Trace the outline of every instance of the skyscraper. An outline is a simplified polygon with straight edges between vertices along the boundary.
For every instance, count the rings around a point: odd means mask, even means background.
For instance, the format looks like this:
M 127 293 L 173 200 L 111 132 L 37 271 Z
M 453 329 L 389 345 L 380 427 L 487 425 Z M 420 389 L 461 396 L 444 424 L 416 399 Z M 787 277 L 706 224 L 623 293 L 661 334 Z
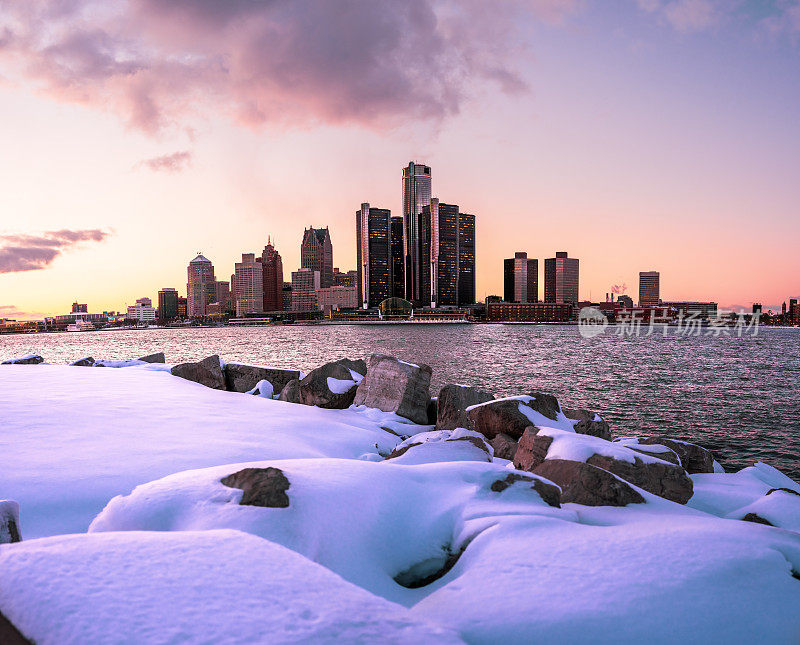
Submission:
M 215 301 L 216 297 L 215 277 L 213 264 L 200 253 L 189 264 L 187 270 L 188 275 L 187 288 L 187 317 L 200 317 L 205 316 L 207 305 Z
M 158 316 L 162 319 L 173 319 L 178 317 L 178 301 L 179 299 L 177 290 L 173 288 L 163 288 L 158 293 Z
M 301 267 L 320 272 L 321 287 L 331 287 L 333 282 L 333 259 L 332 244 L 328 228 L 318 229 L 311 227 L 304 230 L 304 236 L 301 245 Z
M 459 262 L 459 211 L 457 205 L 441 203 L 438 198 L 432 198 L 429 205 L 424 206 L 419 216 L 420 228 L 419 238 L 422 256 L 426 261 L 421 264 L 421 274 L 423 281 L 421 292 L 423 304 L 432 306 L 447 305 L 458 305 Z
M 308 268 L 302 268 L 295 272 L 292 272 L 291 293 L 291 310 L 296 312 L 303 311 L 314 311 L 318 310 L 318 306 L 316 292 L 320 287 L 321 281 L 319 271 L 313 271 Z
M 544 301 L 548 302 L 577 304 L 578 300 L 579 272 L 579 260 L 575 258 L 569 258 L 567 252 L 557 252 L 555 258 L 545 259 L 545 276 Z
M 365 308 L 377 306 L 380 302 L 392 296 L 392 279 L 390 225 L 391 214 L 388 209 L 373 208 L 367 203 L 362 203 L 360 208 L 356 213 L 356 222 L 357 280 L 357 294 L 358 306 Z
M 475 268 L 475 243 L 476 235 L 475 231 L 476 219 L 475 214 L 463 213 L 459 212 L 458 263 L 459 268 L 458 285 L 458 305 L 470 305 L 476 303 L 475 286 L 476 275 Z
M 279 311 L 283 309 L 283 275 L 282 258 L 275 248 L 271 243 L 271 239 L 268 238 L 268 243 L 265 247 L 259 260 L 262 265 L 263 271 L 263 277 L 262 281 L 263 289 L 263 311 Z
M 243 254 L 241 262 L 235 263 L 235 311 L 237 316 L 244 316 L 248 314 L 258 314 L 263 313 L 263 267 L 261 262 L 256 261 L 255 254 Z
M 390 236 L 391 256 L 392 278 L 392 297 L 405 298 L 404 260 L 403 247 L 403 216 L 392 216 L 390 219 Z
M 430 205 L 431 197 L 431 169 L 427 166 L 410 162 L 407 167 L 403 169 L 402 186 L 403 220 L 405 288 L 405 298 L 415 303 L 422 303 L 424 299 L 423 295 L 424 283 L 422 276 L 422 264 L 427 261 L 421 253 L 420 242 L 420 227 L 419 216 L 424 206 Z
M 526 252 L 515 252 L 515 258 L 504 259 L 504 300 L 508 302 L 531 303 L 538 302 L 538 259 L 528 259 Z
M 660 275 L 658 271 L 647 271 L 639 273 L 639 307 L 648 307 L 657 306 L 660 302 Z

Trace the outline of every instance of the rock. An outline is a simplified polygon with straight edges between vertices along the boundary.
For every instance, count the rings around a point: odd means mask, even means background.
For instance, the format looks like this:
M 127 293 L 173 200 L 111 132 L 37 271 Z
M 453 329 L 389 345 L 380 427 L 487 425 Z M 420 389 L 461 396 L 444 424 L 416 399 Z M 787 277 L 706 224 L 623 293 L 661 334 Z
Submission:
M 198 362 L 192 363 L 185 363 L 174 366 L 171 370 L 172 374 L 181 378 L 196 382 L 214 389 L 226 390 L 224 374 L 218 355 L 212 355 Z
M 444 386 L 440 391 L 437 401 L 437 405 L 435 421 L 437 430 L 452 430 L 459 427 L 471 429 L 471 422 L 466 412 L 467 407 L 493 400 L 494 396 L 487 392 L 467 386 L 450 384 Z
M 327 363 L 313 370 L 300 381 L 300 403 L 307 405 L 330 409 L 346 409 L 352 404 L 355 397 L 358 383 L 364 378 L 353 366 L 359 362 L 343 359 L 337 361 Z
M 279 400 L 282 401 L 299 404 L 301 403 L 300 386 L 300 381 L 297 379 L 293 379 L 284 386 L 279 396 Z
M 595 436 L 610 441 L 612 437 L 608 423 L 595 413 L 585 409 L 563 409 L 563 413 L 567 418 L 579 421 L 574 426 L 575 433 Z
M 561 488 L 561 503 L 573 503 L 591 506 L 625 506 L 632 503 L 645 503 L 643 496 L 627 483 L 609 472 L 605 470 L 583 462 L 558 459 L 552 459 L 542 462 L 532 472 L 553 482 Z
M 499 433 L 493 438 L 489 442 L 494 451 L 494 457 L 513 461 L 517 448 L 517 441 L 505 433 Z
M 641 447 L 627 446 L 629 449 L 642 454 L 666 461 L 675 465 L 681 466 L 680 460 L 677 454 L 670 449 L 663 451 L 647 450 Z
M 535 468 L 546 460 L 549 448 L 552 443 L 553 439 L 549 436 L 537 434 L 538 430 L 535 426 L 529 426 L 523 433 L 522 437 L 519 439 L 513 460 L 514 465 L 516 469 L 532 472 Z
M 742 521 L 746 521 L 750 522 L 757 523 L 769 526 L 775 526 L 771 522 L 764 518 L 756 514 L 757 513 L 750 512 L 740 519 L 742 519 Z
M 274 393 L 280 393 L 288 382 L 300 378 L 300 371 L 294 370 L 256 366 L 234 363 L 227 363 L 224 368 L 225 384 L 228 391 L 245 393 L 253 390 L 260 381 L 266 380 L 272 384 Z
M 792 494 L 800 497 L 800 492 L 792 489 L 780 487 L 781 488 L 773 488 L 768 491 L 765 496 L 778 492 L 783 492 Z
M 501 492 L 510 486 L 518 482 L 531 483 L 530 489 L 535 490 L 540 496 L 544 502 L 553 507 L 560 508 L 561 496 L 561 491 L 558 487 L 547 481 L 542 480 L 541 478 L 524 475 L 517 473 L 510 473 L 505 478 L 494 481 L 490 487 L 493 492 Z
M 393 412 L 418 424 L 425 425 L 428 420 L 427 410 L 430 399 L 429 389 L 432 370 L 428 365 L 414 365 L 386 355 L 374 354 L 369 359 L 366 376 L 358 386 L 354 401 L 355 405 L 363 405 L 389 412 Z
M 271 467 L 265 468 L 247 468 L 227 476 L 220 480 L 223 485 L 244 491 L 239 505 L 248 505 L 275 508 L 287 508 L 290 502 L 286 492 L 290 486 L 290 482 L 280 469 Z
M 639 439 L 639 444 L 645 445 L 654 444 L 659 444 L 667 447 L 674 451 L 679 457 L 682 466 L 689 474 L 708 473 L 714 473 L 714 458 L 712 453 L 708 450 L 698 445 L 680 441 L 669 438 L 662 435 L 658 435 Z
M 41 356 L 32 354 L 25 356 L 21 357 L 4 361 L 0 364 L 6 365 L 11 364 L 40 364 L 44 362 L 44 360 Z
M 468 407 L 466 412 L 473 429 L 490 439 L 500 433 L 506 434 L 515 439 L 519 439 L 527 427 L 531 426 L 532 419 L 523 412 L 521 406 L 524 406 L 532 411 L 538 412 L 551 420 L 556 421 L 560 407 L 556 398 L 551 395 L 539 393 L 534 393 L 528 396 L 509 397 L 475 405 Z
M 32 642 L 25 638 L 19 630 L 0 612 L 0 642 L 4 645 L 33 645 Z
M 437 421 L 438 407 L 438 398 L 432 397 L 429 402 L 427 408 L 427 425 L 435 425 Z
M 95 365 L 95 359 L 91 357 L 86 357 L 78 360 L 70 364 L 72 366 L 86 366 L 91 367 Z
M 409 465 L 455 461 L 477 461 L 492 462 L 492 450 L 480 434 L 461 428 L 452 431 L 432 431 L 420 433 L 409 438 L 398 444 L 386 458 L 386 460 L 400 459 L 397 463 Z
M 136 360 L 148 363 L 158 363 L 165 364 L 165 354 L 162 352 L 152 354 L 141 357 Z
M 16 543 L 21 541 L 21 536 L 19 528 L 19 506 L 16 501 L 8 500 L 0 500 L 0 544 Z

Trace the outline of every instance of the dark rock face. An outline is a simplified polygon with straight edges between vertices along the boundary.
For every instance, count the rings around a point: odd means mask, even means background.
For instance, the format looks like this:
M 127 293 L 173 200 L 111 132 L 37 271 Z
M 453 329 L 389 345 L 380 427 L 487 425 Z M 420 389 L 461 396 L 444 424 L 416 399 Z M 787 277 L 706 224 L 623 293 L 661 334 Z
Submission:
M 612 437 L 608 423 L 601 419 L 599 421 L 595 419 L 595 413 L 585 409 L 563 409 L 563 412 L 566 417 L 573 420 L 579 420 L 574 426 L 575 433 L 595 436 L 610 441 Z
M 712 453 L 699 445 L 677 441 L 661 435 L 639 438 L 639 443 L 644 445 L 653 444 L 658 444 L 666 446 L 675 452 L 679 456 L 682 467 L 690 474 L 707 473 L 714 473 L 714 459 Z
M 422 441 L 417 443 L 411 443 L 401 447 L 395 447 L 389 455 L 384 460 L 388 460 L 402 456 L 404 454 L 414 447 L 422 445 Z
M 751 512 L 745 515 L 741 520 L 750 522 L 757 523 L 769 526 L 775 526 L 771 522 L 755 513 Z
M 441 390 L 438 397 L 436 416 L 435 421 L 437 430 L 452 430 L 459 427 L 472 429 L 470 420 L 466 412 L 467 407 L 493 400 L 494 396 L 487 392 L 474 388 L 456 385 L 445 385 Z
M 227 363 L 224 369 L 225 383 L 227 391 L 240 392 L 250 392 L 262 380 L 268 380 L 273 386 L 273 392 L 278 395 L 288 382 L 295 379 L 299 379 L 300 372 L 296 370 L 290 370 L 260 367 L 234 363 Z
M 86 357 L 69 364 L 72 366 L 84 366 L 91 367 L 95 365 L 95 359 L 92 357 Z
M 355 397 L 357 384 L 350 370 L 358 372 L 353 366 L 364 361 L 352 361 L 348 359 L 344 359 L 337 361 L 331 362 L 314 369 L 304 378 L 300 382 L 300 402 L 306 405 L 330 409 L 346 409 L 352 404 Z M 342 392 L 338 392 L 331 390 L 328 378 L 338 381 L 344 381 L 352 383 L 351 387 Z
M 438 408 L 438 400 L 434 398 L 431 398 L 428 404 L 427 409 L 427 425 L 435 425 L 437 420 Z
M 539 465 L 546 460 L 548 451 L 553 439 L 549 436 L 537 434 L 537 428 L 529 426 L 524 432 L 518 443 L 513 460 L 515 468 L 526 471 L 532 471 Z
M 517 448 L 517 441 L 508 435 L 503 433 L 499 433 L 493 438 L 489 442 L 493 449 L 495 457 L 508 460 L 513 461 Z
M 32 356 L 20 357 L 22 358 L 11 359 L 4 361 L 0 364 L 6 365 L 11 364 L 40 364 L 44 362 L 44 360 L 41 356 L 37 355 L 30 355 Z
M 16 503 L 9 500 L 0 501 L 0 544 L 21 542 L 21 537 L 19 526 L 19 508 Z
M 222 485 L 243 490 L 244 492 L 240 501 L 240 505 L 248 505 L 275 508 L 287 508 L 290 502 L 286 492 L 290 486 L 290 482 L 280 469 L 272 467 L 267 468 L 247 468 L 225 477 L 221 481 Z
M 427 424 L 428 416 L 427 410 L 430 399 L 429 389 L 432 370 L 428 365 L 413 365 L 385 355 L 374 354 L 369 359 L 366 376 L 358 386 L 354 400 L 355 404 L 379 409 L 388 412 L 393 412 L 414 422 L 421 425 Z
M 489 439 L 494 438 L 497 434 L 504 433 L 515 439 L 520 439 L 526 427 L 531 426 L 531 421 L 527 415 L 520 411 L 520 406 L 524 405 L 536 411 L 553 420 L 557 420 L 557 414 L 560 408 L 557 399 L 551 395 L 539 393 L 532 393 L 529 401 L 512 398 L 506 399 L 501 399 L 482 404 L 467 410 L 466 414 L 472 425 L 470 429 L 481 433 Z
M 284 386 L 279 396 L 279 400 L 282 401 L 299 404 L 301 403 L 300 382 L 298 379 L 293 379 Z
M 220 363 L 220 359 L 218 355 L 213 355 L 195 363 L 185 363 L 174 366 L 171 370 L 172 374 L 181 378 L 196 382 L 214 389 L 225 390 L 225 382 L 224 373 Z
M 162 352 L 152 354 L 141 357 L 137 360 L 148 363 L 156 363 L 165 364 L 165 354 Z
M 4 645 L 33 645 L 32 642 L 25 638 L 9 620 L 0 612 L 0 642 Z
M 769 490 L 765 495 L 769 495 L 778 492 L 783 492 L 795 495 L 800 496 L 800 492 L 787 488 L 781 488 L 774 488 Z
M 625 506 L 632 503 L 645 503 L 644 499 L 634 488 L 605 470 L 586 463 L 559 459 L 551 459 L 543 462 L 534 469 L 533 473 L 549 480 L 561 487 L 561 503 L 574 503 L 591 506 Z
M 560 508 L 561 496 L 561 490 L 556 486 L 537 477 L 528 476 L 517 473 L 511 473 L 503 479 L 497 480 L 491 484 L 491 490 L 494 492 L 501 492 L 517 482 L 531 483 L 530 488 L 538 493 L 544 502 L 553 507 Z
M 693 495 L 693 483 L 681 466 L 665 463 L 645 462 L 636 457 L 634 463 L 615 459 L 605 456 L 596 454 L 587 459 L 587 463 L 606 470 L 639 487 L 651 493 L 684 505 Z

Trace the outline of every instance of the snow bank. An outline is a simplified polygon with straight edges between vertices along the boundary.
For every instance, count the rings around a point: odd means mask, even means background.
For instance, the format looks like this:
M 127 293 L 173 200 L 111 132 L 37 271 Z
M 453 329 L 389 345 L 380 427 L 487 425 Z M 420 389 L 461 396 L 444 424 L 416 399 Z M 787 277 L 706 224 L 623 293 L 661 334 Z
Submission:
M 391 463 L 409 465 L 457 461 L 492 461 L 493 449 L 479 433 L 460 428 L 450 431 L 431 431 L 417 434 L 405 440 L 396 446 L 393 452 L 400 455 L 391 458 Z
M 281 546 L 234 530 L 170 533 L 117 533 L 47 538 L 0 547 L 0 610 L 25 636 L 40 645 L 128 643 L 168 644 L 181 643 L 250 643 L 429 642 L 456 643 L 461 641 L 454 632 L 410 615 L 409 610 L 372 595 L 342 579 L 325 568 Z
M 355 380 L 339 379 L 332 377 L 327 377 L 327 386 L 330 391 L 335 394 L 345 394 L 358 384 Z M 350 370 L 351 374 L 354 371 Z

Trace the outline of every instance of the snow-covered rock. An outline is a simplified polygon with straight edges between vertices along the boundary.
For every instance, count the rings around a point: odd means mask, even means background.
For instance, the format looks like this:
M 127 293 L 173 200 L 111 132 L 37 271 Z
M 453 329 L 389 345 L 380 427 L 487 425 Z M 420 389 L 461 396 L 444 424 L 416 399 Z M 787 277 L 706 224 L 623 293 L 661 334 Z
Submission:
M 714 473 L 714 455 L 708 450 L 696 444 L 677 440 L 662 435 L 639 438 L 639 444 L 645 446 L 655 444 L 666 446 L 677 454 L 680 459 L 680 463 L 689 474 L 708 473 Z
M 397 464 L 404 464 L 409 465 L 450 461 L 492 461 L 493 450 L 481 434 L 461 428 L 450 431 L 435 431 L 420 433 L 409 438 L 398 444 L 387 458 Z
M 466 412 L 471 423 L 470 427 L 490 440 L 502 432 L 517 440 L 521 437 L 526 427 L 541 424 L 548 427 L 562 427 L 571 431 L 575 422 L 570 422 L 561 411 L 558 401 L 554 396 L 540 393 L 502 398 L 466 407 Z
M 574 431 L 579 434 L 585 434 L 601 438 L 610 441 L 612 437 L 608 423 L 597 414 L 585 409 L 563 409 L 564 415 L 569 419 L 578 421 L 573 426 Z
M 584 462 L 560 459 L 547 459 L 532 469 L 533 473 L 553 482 L 562 489 L 561 501 L 565 503 L 574 503 L 589 506 L 623 506 L 645 502 L 645 498 L 630 484 L 608 471 Z
M 800 533 L 800 494 L 790 489 L 771 489 L 767 494 L 750 504 L 728 514 L 728 518 L 759 522 Z
M 44 362 L 44 360 L 41 356 L 34 354 L 29 354 L 24 356 L 6 360 L 1 363 L 0 364 L 4 365 L 17 364 L 19 365 L 24 364 L 40 364 Z
M 441 389 L 437 399 L 436 430 L 452 430 L 456 428 L 471 428 L 471 423 L 466 413 L 468 407 L 493 400 L 494 396 L 488 392 L 462 385 L 448 384 Z
M 228 391 L 239 392 L 248 392 L 254 389 L 260 381 L 265 380 L 270 383 L 274 392 L 279 394 L 288 381 L 300 378 L 300 371 L 264 366 L 259 366 L 236 363 L 226 363 L 224 367 L 224 374 L 225 386 Z
M 343 359 L 331 362 L 314 369 L 300 381 L 299 390 L 300 403 L 306 405 L 332 409 L 345 409 L 351 405 L 356 395 L 356 387 L 363 377 L 362 372 L 366 372 L 364 360 L 354 361 L 347 359 Z
M 432 371 L 429 366 L 411 364 L 386 355 L 372 354 L 368 362 L 366 377 L 359 383 L 353 403 L 397 414 L 419 424 L 426 424 L 428 420 L 428 407 L 430 400 L 429 388 Z
M 493 449 L 495 457 L 512 461 L 517 449 L 517 441 L 505 433 L 499 433 L 492 438 L 489 442 Z
M 218 355 L 212 355 L 198 362 L 190 362 L 177 365 L 171 368 L 172 375 L 191 381 L 192 381 L 213 389 L 226 390 L 225 377 L 222 363 Z

